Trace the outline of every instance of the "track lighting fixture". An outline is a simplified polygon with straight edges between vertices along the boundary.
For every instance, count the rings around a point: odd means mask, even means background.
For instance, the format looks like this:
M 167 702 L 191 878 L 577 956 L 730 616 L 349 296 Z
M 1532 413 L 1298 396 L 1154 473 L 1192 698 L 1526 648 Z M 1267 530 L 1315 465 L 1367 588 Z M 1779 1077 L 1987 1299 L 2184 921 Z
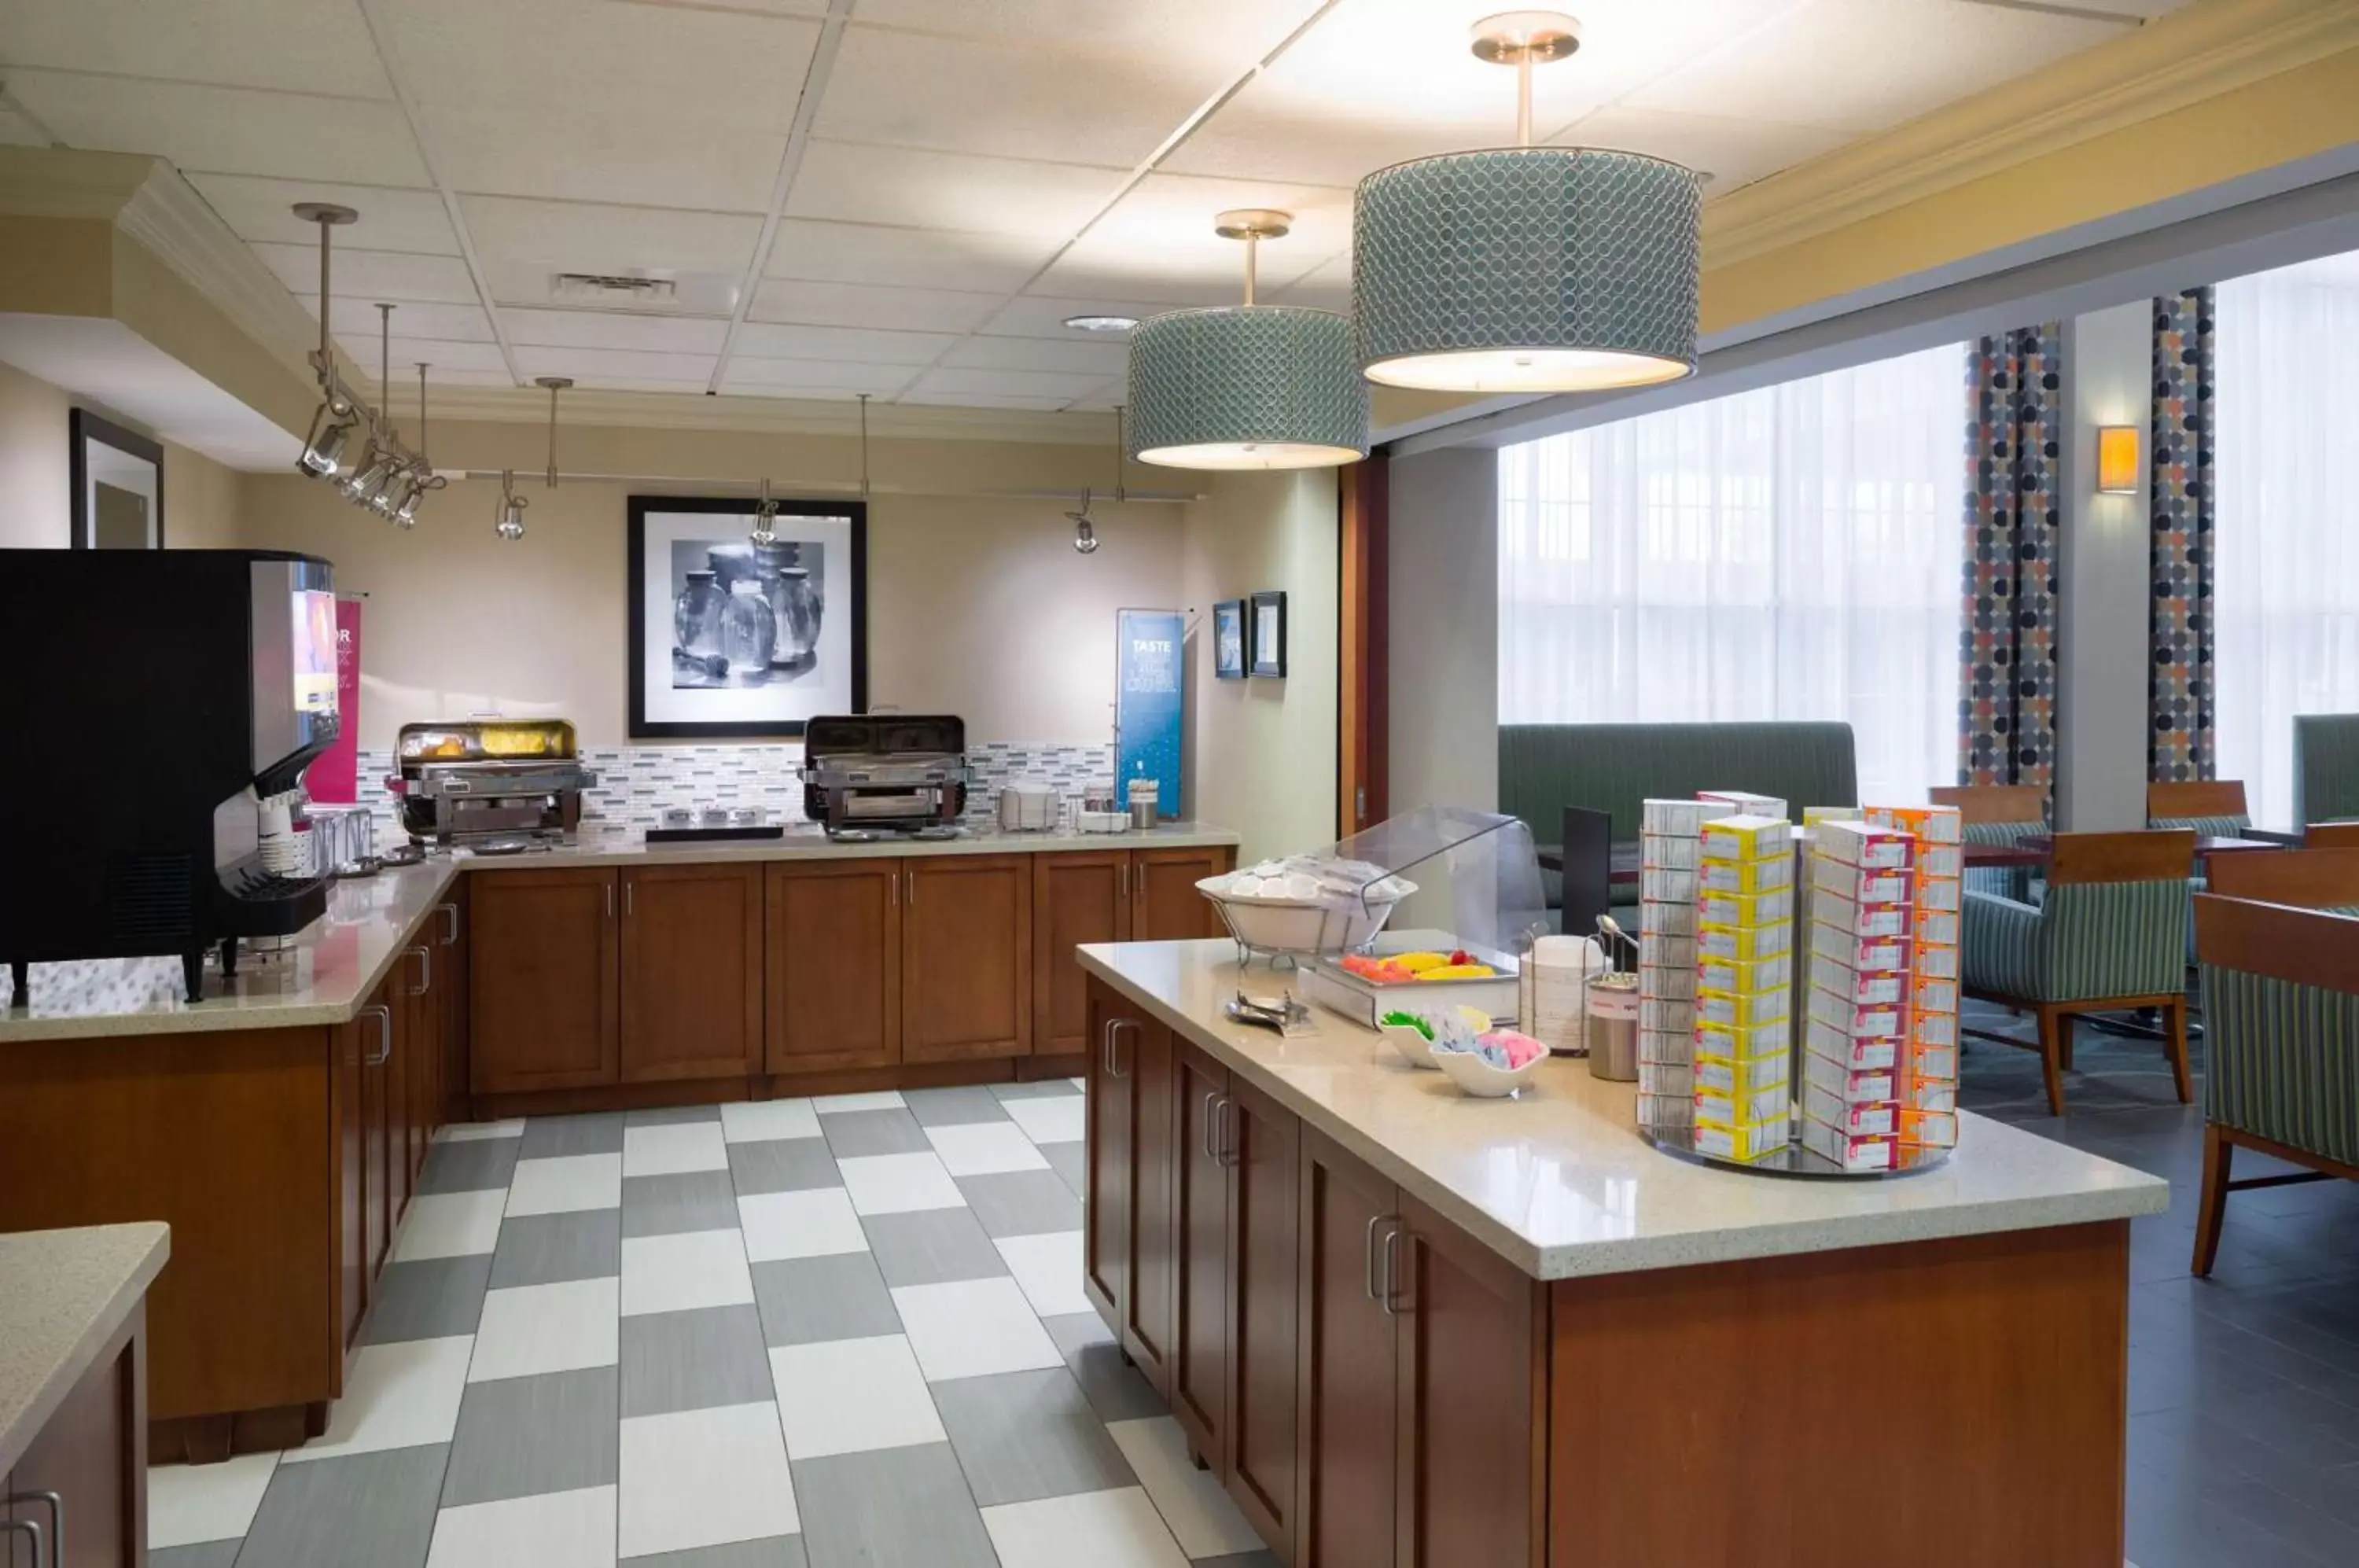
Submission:
M 1079 554 L 1087 555 L 1095 553 L 1100 545 L 1090 513 L 1093 497 L 1092 491 L 1087 486 L 1082 490 L 1081 510 L 1068 511 L 1064 515 L 1075 524 L 1073 548 Z
M 547 390 L 549 395 L 549 406 L 546 486 L 552 489 L 558 486 L 559 475 L 555 448 L 557 430 L 557 408 L 559 392 L 575 386 L 571 377 L 549 376 L 536 378 L 535 385 Z
M 758 549 L 766 549 L 776 544 L 777 539 L 773 523 L 779 506 L 770 495 L 770 482 L 766 475 L 760 482 L 760 494 L 756 507 L 754 526 L 749 534 L 749 541 Z
M 300 202 L 292 209 L 299 219 L 317 224 L 320 232 L 320 343 L 310 356 L 323 397 L 297 464 L 299 472 L 333 482 L 344 497 L 406 528 L 413 525 L 422 498 L 447 483 L 433 473 L 423 453 L 425 365 L 420 365 L 420 447 L 414 452 L 399 439 L 388 415 L 365 402 L 342 380 L 335 361 L 332 337 L 332 229 L 357 221 L 353 209 L 323 202 Z M 380 302 L 380 392 L 389 399 L 389 322 L 394 305 Z M 347 468 L 346 454 L 358 436 L 362 456 Z
M 513 485 L 513 471 L 502 470 L 502 499 L 495 521 L 495 535 L 500 540 L 512 542 L 522 539 L 526 532 L 523 513 L 528 503 L 527 499 L 516 494 Z

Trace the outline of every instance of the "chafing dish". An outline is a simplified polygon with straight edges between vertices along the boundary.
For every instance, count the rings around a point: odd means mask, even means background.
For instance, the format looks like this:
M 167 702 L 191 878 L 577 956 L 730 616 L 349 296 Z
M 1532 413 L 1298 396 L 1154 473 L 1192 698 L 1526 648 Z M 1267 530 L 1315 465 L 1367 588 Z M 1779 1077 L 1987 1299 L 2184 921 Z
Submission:
M 597 782 L 597 776 L 578 760 L 574 726 L 563 719 L 480 719 L 404 725 L 397 740 L 396 772 L 386 779 L 386 787 L 399 800 L 402 823 L 414 842 L 444 844 L 522 835 L 553 837 L 573 834 L 579 827 L 582 791 Z
M 970 772 L 963 751 L 963 722 L 955 716 L 888 714 L 819 717 L 809 722 L 804 735 L 805 815 L 822 823 L 832 837 L 864 837 L 919 833 L 939 836 L 953 833 L 965 804 Z

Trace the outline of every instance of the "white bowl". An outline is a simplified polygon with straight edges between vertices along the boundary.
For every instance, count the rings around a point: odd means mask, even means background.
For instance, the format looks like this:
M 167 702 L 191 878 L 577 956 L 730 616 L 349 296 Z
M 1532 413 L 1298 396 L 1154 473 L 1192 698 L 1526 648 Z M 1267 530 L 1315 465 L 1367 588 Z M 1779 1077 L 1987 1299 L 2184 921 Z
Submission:
M 1198 881 L 1197 888 L 1223 909 L 1237 939 L 1249 947 L 1268 951 L 1304 953 L 1338 953 L 1353 951 L 1374 940 L 1389 919 L 1398 898 L 1367 901 L 1347 897 L 1339 903 L 1227 894 L 1216 887 L 1226 877 L 1210 877 Z M 1415 891 L 1414 886 L 1405 886 L 1400 898 Z
M 1425 1035 L 1419 1030 L 1406 1025 L 1380 1025 L 1379 1031 L 1392 1050 L 1414 1068 L 1439 1070 L 1440 1062 Z
M 1544 1051 L 1518 1069 L 1503 1070 L 1493 1067 L 1480 1056 L 1470 1052 L 1432 1052 L 1433 1061 L 1464 1094 L 1477 1097 L 1505 1097 L 1529 1084 L 1549 1056 Z

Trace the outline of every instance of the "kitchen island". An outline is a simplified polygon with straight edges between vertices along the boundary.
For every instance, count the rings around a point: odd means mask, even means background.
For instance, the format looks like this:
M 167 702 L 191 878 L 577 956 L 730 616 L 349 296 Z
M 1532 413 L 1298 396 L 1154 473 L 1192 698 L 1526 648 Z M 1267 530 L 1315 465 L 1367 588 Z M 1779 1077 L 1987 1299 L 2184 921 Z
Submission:
M 1658 1153 L 1635 1133 L 1634 1086 L 1596 1082 L 1579 1062 L 1549 1063 L 1522 1100 L 1465 1099 L 1441 1073 L 1409 1069 L 1370 1030 L 1319 1011 L 1313 1035 L 1286 1040 L 1225 1019 L 1228 997 L 1287 989 L 1286 975 L 1238 968 L 1227 942 L 1084 947 L 1092 1029 L 1084 1288 L 1129 1355 L 1169 1401 L 1188 1441 L 1283 1562 L 1323 1565 L 1799 1568 L 1831 1559 L 1950 1568 L 2116 1568 L 2123 1562 L 2128 1220 L 2166 1207 L 2167 1182 L 1980 1116 L 1965 1116 L 1958 1151 L 1940 1168 L 1883 1181 L 1797 1181 L 1710 1169 Z

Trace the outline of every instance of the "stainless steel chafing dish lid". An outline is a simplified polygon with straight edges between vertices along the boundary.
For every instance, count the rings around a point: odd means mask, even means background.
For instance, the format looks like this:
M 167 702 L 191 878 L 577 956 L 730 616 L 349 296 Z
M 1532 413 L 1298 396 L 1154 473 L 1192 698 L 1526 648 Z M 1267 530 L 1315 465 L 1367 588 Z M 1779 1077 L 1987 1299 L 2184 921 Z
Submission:
M 405 724 L 398 733 L 395 760 L 408 773 L 424 765 L 571 760 L 577 757 L 576 732 L 571 721 L 556 718 L 527 719 L 491 718 L 476 720 Z

